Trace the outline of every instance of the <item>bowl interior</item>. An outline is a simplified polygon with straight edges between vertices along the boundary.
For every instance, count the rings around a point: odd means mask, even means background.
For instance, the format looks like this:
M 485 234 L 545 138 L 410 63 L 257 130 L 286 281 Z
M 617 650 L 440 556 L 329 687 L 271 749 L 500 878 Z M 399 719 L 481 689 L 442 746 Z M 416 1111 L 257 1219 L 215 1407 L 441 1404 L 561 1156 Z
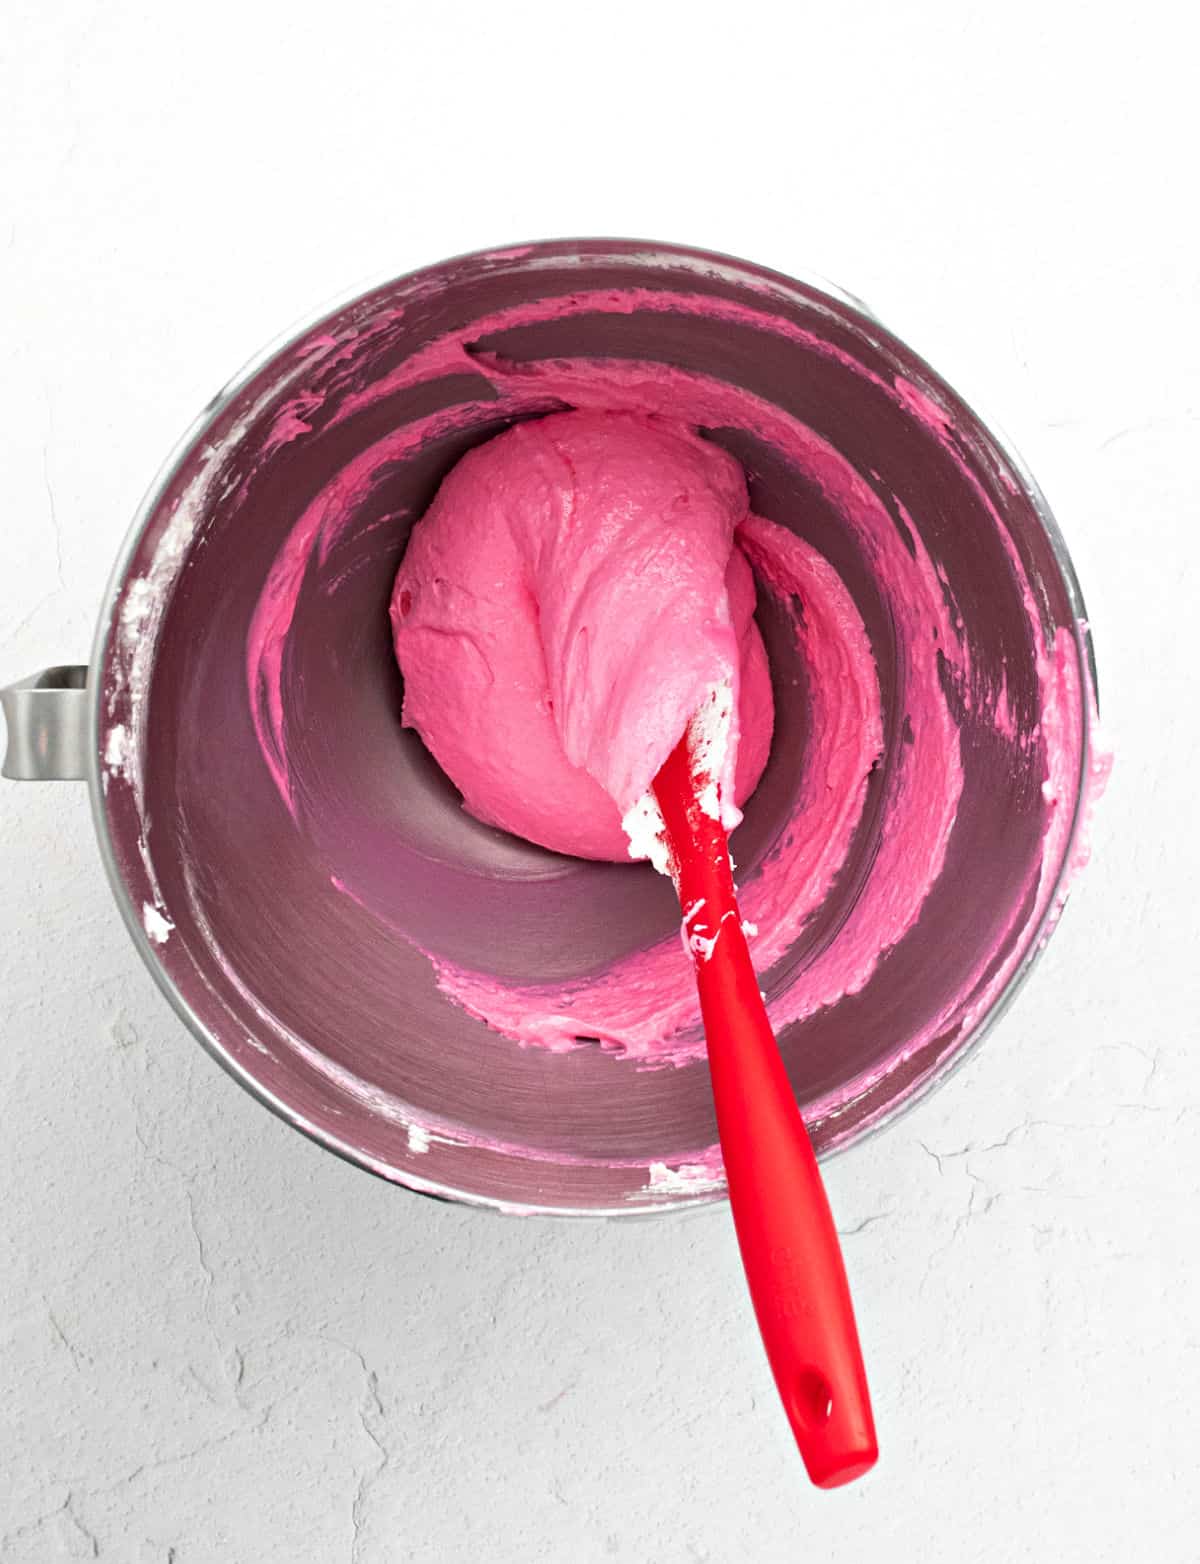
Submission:
M 687 1163 L 716 1140 L 706 1067 L 642 1069 L 593 1045 L 562 1054 L 518 1046 L 446 1000 L 424 952 L 521 984 L 581 978 L 677 927 L 672 887 L 646 866 L 598 865 L 556 856 L 473 821 L 416 736 L 400 728 L 401 681 L 391 650 L 386 605 L 409 530 L 457 457 L 513 420 L 548 410 L 532 398 L 513 408 L 462 355 L 411 375 L 416 354 L 480 321 L 471 349 L 521 363 L 568 358 L 654 360 L 729 380 L 809 424 L 856 468 L 902 526 L 914 526 L 963 618 L 974 665 L 1003 675 L 1016 722 L 1038 723 L 1039 651 L 1009 547 L 1015 547 L 1047 637 L 1076 621 L 1071 586 L 1031 488 L 977 419 L 910 351 L 848 303 L 753 268 L 679 251 L 595 242 L 468 257 L 383 287 L 324 319 L 251 373 L 216 410 L 155 497 L 122 575 L 107 656 L 103 729 L 136 734 L 136 755 L 105 773 L 104 813 L 112 848 L 154 962 L 224 1062 L 289 1117 L 368 1166 L 412 1184 L 481 1199 L 551 1209 L 637 1209 L 689 1194 L 651 1186 L 650 1165 Z M 1004 745 L 988 721 L 959 705 L 965 786 L 942 870 L 911 932 L 879 964 L 865 988 L 789 1028 L 779 1040 L 799 1102 L 810 1107 L 818 1148 L 848 1142 L 946 1067 L 982 1018 L 971 1004 L 988 987 L 979 952 L 996 948 L 993 973 L 1016 956 L 1005 925 L 1042 857 L 1044 759 Z M 894 623 L 869 558 L 816 477 L 745 428 L 706 431 L 745 463 L 755 510 L 815 543 L 849 586 L 871 639 L 883 696 L 886 748 L 846 863 L 830 893 L 767 984 L 784 986 L 841 928 L 875 862 L 889 758 L 905 740 Z M 259 746 L 246 671 L 247 634 L 269 574 L 302 517 L 368 451 L 403 427 L 421 431 L 409 448 L 377 464 L 327 525 L 294 597 L 281 686 L 293 793 L 289 810 Z M 778 724 L 769 766 L 733 845 L 743 880 L 770 853 L 794 796 L 809 699 L 787 616 L 763 593 L 758 614 L 772 660 Z M 953 439 L 936 438 L 917 408 L 889 393 L 899 377 L 938 401 Z M 718 323 L 665 302 L 696 294 L 735 302 L 742 313 Z M 572 301 L 555 318 L 503 326 L 504 313 L 547 297 Z M 833 1115 L 819 1106 L 851 1081 L 866 1084 Z M 898 1058 L 897 1039 L 926 1033 L 919 1049 Z M 644 305 L 614 308 L 633 289 Z

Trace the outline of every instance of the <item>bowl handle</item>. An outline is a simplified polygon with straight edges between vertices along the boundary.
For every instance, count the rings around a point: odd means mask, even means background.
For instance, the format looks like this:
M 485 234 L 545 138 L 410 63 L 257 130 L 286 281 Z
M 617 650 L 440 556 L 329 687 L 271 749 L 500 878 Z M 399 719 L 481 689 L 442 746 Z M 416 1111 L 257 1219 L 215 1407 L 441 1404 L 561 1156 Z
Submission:
M 88 669 L 84 666 L 53 666 L 1 690 L 0 698 L 7 724 L 7 747 L 2 769 L 3 777 L 21 780 L 80 780 L 88 775 L 89 721 Z

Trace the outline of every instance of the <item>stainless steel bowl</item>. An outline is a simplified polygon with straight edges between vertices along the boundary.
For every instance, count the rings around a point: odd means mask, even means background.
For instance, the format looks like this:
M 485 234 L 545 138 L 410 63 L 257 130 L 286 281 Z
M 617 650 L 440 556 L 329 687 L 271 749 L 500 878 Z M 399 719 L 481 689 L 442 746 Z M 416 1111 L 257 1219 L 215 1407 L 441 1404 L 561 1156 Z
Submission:
M 930 368 L 847 294 L 725 257 L 657 244 L 588 239 L 474 254 L 381 284 L 308 322 L 254 361 L 210 403 L 166 465 L 135 518 L 110 579 L 89 668 L 52 669 L 4 692 L 11 777 L 87 777 L 104 862 L 135 945 L 177 1012 L 216 1059 L 260 1101 L 334 1152 L 416 1191 L 517 1211 L 630 1214 L 716 1199 L 720 1190 L 650 1172 L 685 1164 L 716 1139 L 705 1066 L 644 1070 L 594 1047 L 559 1055 L 516 1047 L 444 999 L 421 952 L 394 930 L 415 931 L 424 946 L 515 980 L 568 979 L 674 927 L 671 890 L 647 869 L 560 860 L 471 822 L 414 737 L 399 731 L 400 681 L 388 645 L 385 603 L 409 527 L 454 459 L 504 422 L 487 408 L 482 378 L 461 370 L 406 386 L 395 372 L 444 331 L 550 295 L 573 301 L 547 329 L 516 328 L 483 345 L 513 358 L 628 355 L 702 367 L 801 415 L 911 515 L 966 612 L 972 657 L 1004 661 L 1013 698 L 1032 699 L 1038 676 L 1024 607 L 995 571 L 997 515 L 1032 582 L 1045 635 L 1069 630 L 1081 690 L 1095 685 L 1079 585 L 1045 501 L 1019 459 Z M 918 1049 L 897 1056 L 896 1040 L 939 1013 L 988 944 L 1042 841 L 1038 785 L 997 785 L 993 759 L 971 753 L 951 853 L 916 926 L 859 993 L 786 1030 L 780 1042 L 819 1151 L 843 1148 L 895 1116 L 962 1060 L 1009 1000 L 1043 944 L 1051 914 L 1022 925 L 1000 953 L 1009 977 L 998 994 L 977 986 Z M 285 809 L 254 738 L 243 664 L 247 628 L 269 569 L 308 496 L 384 430 L 478 399 L 469 429 L 430 438 L 383 476 L 338 544 L 334 569 L 301 598 L 294 629 L 291 723 L 310 779 L 341 790 L 345 832 Z M 788 796 L 801 713 L 786 671 L 790 645 L 766 615 L 782 735 L 736 846 L 745 873 L 768 851 Z M 748 464 L 755 508 L 788 526 L 820 504 L 798 477 L 725 432 Z M 872 389 L 900 376 L 935 397 L 951 421 L 959 462 L 943 461 L 901 406 Z M 805 939 L 832 938 L 873 857 L 870 822 Z M 605 304 L 626 289 L 737 301 L 745 319 L 720 327 L 689 311 Z M 849 552 L 837 562 L 869 624 L 888 707 L 889 650 L 867 563 Z M 1090 751 L 1089 699 L 1079 707 L 1079 780 L 1052 877 L 1061 883 L 1077 831 Z M 353 901 L 334 886 L 347 862 L 372 893 Z M 870 1081 L 833 1115 L 818 1106 L 849 1080 Z M 966 916 L 955 877 L 968 862 L 979 893 Z M 315 410 L 298 429 L 295 408 Z

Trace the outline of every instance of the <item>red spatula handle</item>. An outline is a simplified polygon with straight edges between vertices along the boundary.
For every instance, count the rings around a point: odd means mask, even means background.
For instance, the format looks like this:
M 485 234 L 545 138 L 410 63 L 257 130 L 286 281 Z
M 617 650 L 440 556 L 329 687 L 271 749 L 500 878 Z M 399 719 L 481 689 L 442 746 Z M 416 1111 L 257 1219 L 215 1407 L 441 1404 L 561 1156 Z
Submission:
M 728 1191 L 745 1271 L 771 1368 L 810 1479 L 823 1488 L 849 1482 L 873 1466 L 878 1452 L 868 1388 L 839 1241 L 813 1150 L 788 1080 L 758 986 L 737 905 L 725 829 L 700 808 L 689 743 L 685 737 L 657 776 L 655 790 L 667 829 L 681 905 L 694 959 Z

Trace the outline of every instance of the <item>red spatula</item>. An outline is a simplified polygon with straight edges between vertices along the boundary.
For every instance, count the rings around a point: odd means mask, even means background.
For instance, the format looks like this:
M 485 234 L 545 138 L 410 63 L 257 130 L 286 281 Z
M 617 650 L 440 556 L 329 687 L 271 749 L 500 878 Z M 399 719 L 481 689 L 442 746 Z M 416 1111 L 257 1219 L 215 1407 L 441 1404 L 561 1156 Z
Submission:
M 712 779 L 698 768 L 695 743 L 689 730 L 657 775 L 653 788 L 664 820 L 673 876 L 684 915 L 684 934 L 692 952 L 707 1044 L 720 1140 L 734 1221 L 759 1327 L 782 1400 L 811 1480 L 826 1488 L 850 1482 L 874 1465 L 878 1450 L 866 1378 L 838 1237 L 813 1150 L 777 1048 L 742 927 L 724 826 L 701 807 L 700 796 Z

